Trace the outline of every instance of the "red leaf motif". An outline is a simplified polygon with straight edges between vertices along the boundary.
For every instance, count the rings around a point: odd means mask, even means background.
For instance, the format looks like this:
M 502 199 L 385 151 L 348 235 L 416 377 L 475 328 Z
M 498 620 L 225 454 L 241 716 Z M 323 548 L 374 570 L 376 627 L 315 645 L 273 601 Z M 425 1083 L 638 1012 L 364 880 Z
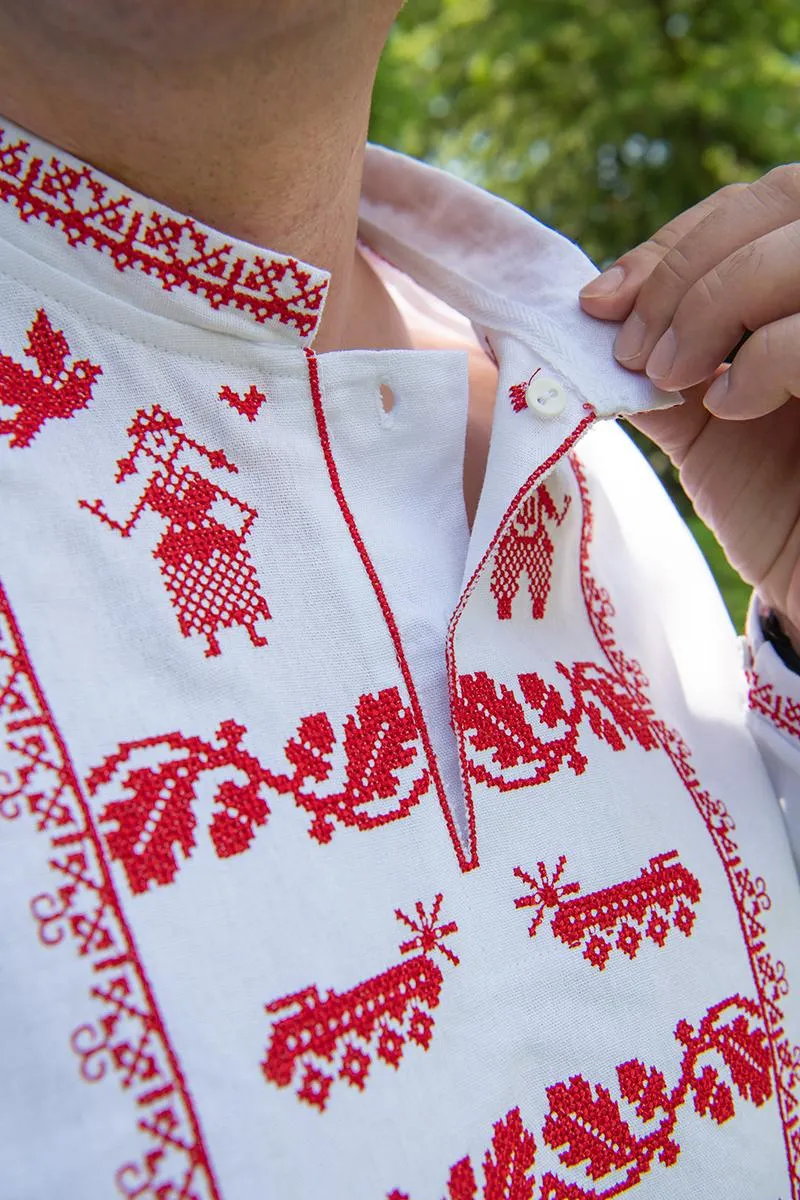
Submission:
M 548 1146 L 556 1150 L 563 1150 L 559 1157 L 566 1166 L 575 1166 L 585 1162 L 587 1171 L 593 1180 L 597 1180 L 617 1169 L 628 1166 L 636 1161 L 639 1147 L 638 1141 L 620 1112 L 608 1089 L 599 1084 L 595 1086 L 596 1096 L 591 1086 L 582 1076 L 573 1076 L 568 1084 L 558 1083 L 547 1089 L 550 1108 L 543 1127 L 543 1137 Z
M 9 435 L 9 447 L 24 448 L 30 445 L 45 423 L 54 419 L 67 419 L 88 406 L 95 381 L 102 372 L 102 368 L 86 359 L 75 360 L 70 368 L 66 365 L 71 349 L 62 331 L 54 329 L 45 311 L 40 308 L 31 324 L 25 354 L 37 364 L 38 374 L 4 354 L 0 354 L 0 405 L 16 409 L 14 416 L 0 419 L 0 435 Z
M 355 715 L 347 718 L 344 728 L 344 745 L 347 757 L 346 790 L 356 803 L 376 797 L 387 799 L 395 795 L 398 787 L 397 771 L 409 765 L 416 755 L 416 748 L 408 743 L 416 740 L 417 734 L 415 722 L 410 710 L 404 708 L 397 688 L 381 691 L 377 696 L 365 695 L 358 702 Z
M 286 757 L 295 768 L 295 783 L 301 786 L 309 779 L 319 782 L 324 781 L 330 773 L 331 765 L 329 758 L 335 744 L 335 734 L 326 713 L 318 713 L 303 718 L 299 724 L 296 736 L 288 742 L 285 748 Z
M 593 731 L 615 749 L 624 749 L 624 742 L 619 734 L 637 743 L 645 750 L 655 749 L 658 744 L 651 725 L 652 714 L 633 698 L 627 690 L 607 669 L 592 663 L 576 663 L 571 671 L 561 664 L 557 664 L 559 671 L 573 682 L 573 691 L 581 694 Z M 593 696 L 608 715 L 607 719 L 588 698 Z
M 41 308 L 37 313 L 30 330 L 26 354 L 36 362 L 42 378 L 51 382 L 59 377 L 65 369 L 66 360 L 70 352 L 68 343 L 62 331 L 53 328 L 46 313 Z
M 448 1183 L 448 1200 L 477 1200 L 477 1183 L 470 1159 L 468 1155 L 457 1163 L 451 1168 Z
M 105 835 L 111 857 L 123 863 L 133 893 L 145 892 L 152 881 L 160 886 L 172 883 L 178 871 L 177 848 L 187 860 L 196 845 L 195 831 L 197 823 L 193 810 L 195 797 L 194 780 L 177 776 L 174 762 L 155 768 L 144 768 L 132 771 L 123 779 L 123 786 L 131 796 L 108 803 L 100 814 L 100 822 L 115 822 L 116 827 Z M 166 784 L 172 785 L 169 803 L 161 812 L 158 806 Z
M 659 1110 L 666 1112 L 670 1109 L 670 1101 L 663 1073 L 656 1068 L 647 1068 L 637 1060 L 632 1060 L 617 1067 L 617 1072 L 622 1096 L 634 1107 L 639 1117 L 644 1121 L 651 1121 Z
M 568 721 L 569 716 L 560 693 L 553 685 L 546 685 L 542 679 L 536 674 L 521 674 L 519 678 L 520 687 L 523 695 L 532 708 L 538 711 L 543 724 L 550 729 L 554 728 L 561 722 Z
M 713 1040 L 730 1071 L 733 1082 L 742 1097 L 750 1100 L 760 1107 L 772 1096 L 772 1078 L 770 1054 L 765 1031 L 759 1026 L 751 1028 L 745 1015 L 740 1013 L 729 1023 L 715 1030 Z
M 285 753 L 296 769 L 294 777 L 285 779 L 280 785 L 293 793 L 298 804 L 314 815 L 309 834 L 323 844 L 331 840 L 335 822 L 365 830 L 404 816 L 426 792 L 429 784 L 429 773 L 424 768 L 407 788 L 402 789 L 398 773 L 415 761 L 419 753 L 417 728 L 412 712 L 404 706 L 399 690 L 395 687 L 361 696 L 354 712 L 344 721 L 343 744 L 345 759 L 344 780 L 340 791 L 321 796 L 303 789 L 303 783 L 310 778 L 321 783 L 331 772 L 330 756 L 335 744 L 333 729 L 325 713 L 301 721 L 297 737 L 289 742 Z M 392 801 L 390 809 L 380 802 Z
M 483 1164 L 485 1183 L 483 1200 L 533 1200 L 535 1181 L 532 1171 L 535 1162 L 536 1148 L 534 1136 L 524 1127 L 518 1107 L 507 1113 L 505 1118 L 495 1123 L 491 1148 L 487 1151 Z
M 540 745 L 526 719 L 523 708 L 511 690 L 503 684 L 496 685 L 483 671 L 461 677 L 458 702 L 458 716 L 463 727 L 472 733 L 471 741 L 478 751 L 493 750 L 493 761 L 502 768 L 508 768 L 524 762 L 533 762 L 541 757 Z
M 187 860 L 195 847 L 197 788 L 199 779 L 207 772 L 225 769 L 227 777 L 217 781 L 214 801 L 216 806 L 208 829 L 218 857 L 229 857 L 248 849 L 257 827 L 265 824 L 270 810 L 261 792 L 274 784 L 274 778 L 240 743 L 247 729 L 233 721 L 223 721 L 216 732 L 216 743 L 174 732 L 161 737 L 121 744 L 120 749 L 87 775 L 87 785 L 90 795 L 111 784 L 119 772 L 119 784 L 124 795 L 107 803 L 100 813 L 100 822 L 113 824 L 105 835 L 111 857 L 122 863 L 133 893 L 145 892 L 151 883 L 165 885 L 173 882 L 179 868 L 178 851 Z

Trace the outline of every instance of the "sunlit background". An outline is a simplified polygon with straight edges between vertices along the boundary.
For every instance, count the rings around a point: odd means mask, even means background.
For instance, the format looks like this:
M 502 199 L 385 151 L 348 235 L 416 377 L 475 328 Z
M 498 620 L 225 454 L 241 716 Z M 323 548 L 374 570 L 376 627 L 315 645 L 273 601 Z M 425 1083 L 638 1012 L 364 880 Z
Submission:
M 502 195 L 580 243 L 600 267 L 645 238 L 666 221 L 728 182 L 755 179 L 776 164 L 800 159 L 800 0 L 454 0 L 407 0 L 391 39 L 378 76 L 371 131 L 373 140 L 435 162 Z M 749 590 L 728 565 L 714 539 L 694 515 L 665 457 L 636 436 L 671 492 L 709 560 L 737 627 L 741 629 Z

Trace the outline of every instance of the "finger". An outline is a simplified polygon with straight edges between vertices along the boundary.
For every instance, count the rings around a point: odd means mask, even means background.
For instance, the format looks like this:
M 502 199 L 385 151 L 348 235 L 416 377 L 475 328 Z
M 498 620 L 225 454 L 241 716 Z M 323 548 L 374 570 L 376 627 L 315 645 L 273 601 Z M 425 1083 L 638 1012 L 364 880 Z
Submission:
M 729 370 L 719 376 L 705 394 L 703 402 L 707 410 L 719 418 L 731 420 L 745 420 L 763 416 L 779 408 L 793 397 L 800 397 L 800 313 L 761 327 L 751 336 L 737 354 Z
M 734 185 L 715 194 L 718 200 L 670 249 L 655 266 L 635 297 L 633 310 L 616 340 L 615 353 L 618 359 L 631 369 L 641 369 L 656 342 L 668 326 L 679 303 L 691 285 L 740 248 L 800 217 L 800 164 L 790 164 L 775 169 L 751 185 Z
M 669 327 L 659 340 L 646 362 L 647 375 L 665 390 L 680 390 L 706 379 L 738 344 L 745 333 L 800 311 L 800 220 L 771 232 L 739 249 L 693 284 L 680 302 Z
M 579 296 L 581 305 L 590 315 L 609 320 L 623 320 L 628 314 L 641 287 L 672 248 L 719 205 L 724 202 L 726 194 L 747 188 L 746 184 L 736 184 L 723 188 L 679 215 L 661 228 L 650 238 L 622 256 L 609 268 L 582 289 Z

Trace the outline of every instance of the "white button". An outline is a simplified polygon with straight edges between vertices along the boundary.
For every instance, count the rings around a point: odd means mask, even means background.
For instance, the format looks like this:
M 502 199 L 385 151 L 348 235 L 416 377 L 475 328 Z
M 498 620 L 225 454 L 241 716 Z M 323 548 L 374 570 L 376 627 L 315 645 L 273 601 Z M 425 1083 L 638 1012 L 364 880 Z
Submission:
M 560 415 L 565 407 L 566 400 L 563 388 L 557 381 L 552 378 L 536 375 L 527 386 L 525 396 L 528 407 L 534 412 L 542 416 L 551 417 Z

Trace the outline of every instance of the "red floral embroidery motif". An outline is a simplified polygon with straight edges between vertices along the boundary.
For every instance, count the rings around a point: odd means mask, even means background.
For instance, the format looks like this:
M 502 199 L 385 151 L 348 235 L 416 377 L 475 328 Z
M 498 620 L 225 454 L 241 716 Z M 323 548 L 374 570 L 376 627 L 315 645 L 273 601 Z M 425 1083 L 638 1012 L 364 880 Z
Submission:
M 102 368 L 86 359 L 76 360 L 69 368 L 70 347 L 62 331 L 54 329 L 45 311 L 39 309 L 29 330 L 25 354 L 36 363 L 37 372 L 18 363 L 11 357 L 0 354 L 0 408 L 16 408 L 15 417 L 0 419 L 0 435 L 9 435 L 9 447 L 20 448 L 28 447 L 46 422 L 53 419 L 66 419 L 88 406 L 95 380 L 102 372 Z
M 246 417 L 249 422 L 254 422 L 262 405 L 266 400 L 266 395 L 253 385 L 243 395 L 226 385 L 222 387 L 219 393 L 219 398 L 240 414 Z
M 111 856 L 123 865 L 133 893 L 145 892 L 151 884 L 172 884 L 180 867 L 176 852 L 188 860 L 196 845 L 198 786 L 203 776 L 213 772 L 217 784 L 209 833 L 218 858 L 241 854 L 251 846 L 257 827 L 265 825 L 270 811 L 264 791 L 291 796 L 299 807 L 313 815 L 308 835 L 322 843 L 330 841 L 337 824 L 366 831 L 404 817 L 429 789 L 429 772 L 412 769 L 419 754 L 416 726 L 396 687 L 362 697 L 344 723 L 344 781 L 327 795 L 308 790 L 309 780 L 319 785 L 330 776 L 337 738 L 325 712 L 304 717 L 284 750 L 293 772 L 276 772 L 267 768 L 241 745 L 247 729 L 231 720 L 223 721 L 216 734 L 217 743 L 177 732 L 125 743 L 87 775 L 87 789 L 94 796 L 117 780 L 127 796 L 107 802 L 98 819 L 111 827 L 105 837 Z
M 622 1178 L 599 1190 L 568 1182 L 548 1172 L 542 1180 L 542 1200 L 594 1200 L 615 1196 L 637 1186 L 657 1162 L 667 1167 L 675 1166 L 681 1149 L 675 1135 L 681 1110 L 690 1101 L 696 1113 L 721 1125 L 735 1116 L 734 1093 L 759 1107 L 772 1097 L 771 1062 L 765 1031 L 757 1022 L 759 1005 L 738 995 L 711 1006 L 696 1030 L 685 1020 L 679 1022 L 674 1035 L 683 1049 L 680 1076 L 674 1088 L 670 1089 L 662 1072 L 634 1058 L 616 1067 L 620 1096 L 647 1128 L 631 1125 L 610 1090 L 601 1084 L 592 1085 L 580 1075 L 546 1089 L 550 1107 L 542 1130 L 544 1143 L 560 1152 L 559 1159 L 568 1169 L 584 1164 L 585 1174 L 594 1182 L 625 1172 Z
M 262 1068 L 266 1079 L 280 1087 L 295 1085 L 299 1099 L 323 1112 L 336 1079 L 363 1091 L 374 1056 L 397 1070 L 408 1040 L 427 1051 L 431 1041 L 435 1022 L 433 1014 L 439 1004 L 444 975 L 434 955 L 437 951 L 455 966 L 460 961 L 444 940 L 459 930 L 455 922 L 439 923 L 439 918 L 443 897 L 437 894 L 429 915 L 418 900 L 415 920 L 397 908 L 395 915 L 413 934 L 399 946 L 402 955 L 412 955 L 345 992 L 328 991 L 323 997 L 314 985 L 266 1005 L 267 1013 L 286 1013 L 274 1023 Z
M 645 936 L 662 948 L 672 929 L 679 929 L 687 939 L 692 931 L 701 894 L 700 882 L 680 863 L 676 850 L 652 858 L 636 877 L 580 897 L 580 883 L 560 883 L 566 864 L 566 856 L 560 856 L 552 877 L 543 862 L 537 863 L 538 879 L 516 866 L 513 874 L 525 883 L 530 892 L 515 901 L 515 907 L 533 910 L 529 933 L 534 938 L 548 908 L 556 910 L 550 925 L 554 935 L 570 948 L 583 947 L 583 957 L 602 971 L 615 947 L 633 961 Z
M 46 162 L 32 151 L 29 140 L 13 140 L 0 128 L 0 200 L 16 211 L 23 222 L 41 221 L 62 236 L 68 245 L 92 248 L 111 261 L 119 272 L 137 271 L 147 275 L 167 293 L 177 289 L 203 297 L 213 309 L 231 308 L 249 313 L 255 322 L 294 327 L 304 339 L 313 334 L 319 321 L 329 281 L 323 272 L 304 267 L 296 259 L 250 251 L 238 254 L 230 242 L 191 219 L 147 203 L 85 165 L 53 155 Z
M 651 728 L 652 710 L 633 699 L 608 669 L 589 662 L 577 663 L 570 668 L 559 662 L 554 665 L 570 687 L 567 701 L 557 687 L 547 683 L 537 674 L 518 675 L 521 697 L 504 683 L 497 684 L 484 672 L 460 676 L 454 715 L 473 749 L 482 755 L 480 761 L 474 756 L 468 759 L 468 771 L 473 778 L 505 791 L 545 783 L 565 764 L 577 774 L 583 774 L 589 762 L 578 746 L 584 726 L 615 751 L 621 751 L 631 742 L 649 751 L 658 745 Z
M 429 789 L 430 775 L 427 769 L 414 773 L 401 788 L 401 775 L 419 756 L 418 732 L 411 709 L 405 707 L 397 688 L 389 688 L 375 695 L 361 696 L 354 715 L 346 717 L 342 742 L 345 757 L 344 780 L 329 793 L 309 788 L 309 783 L 322 784 L 328 780 L 332 771 L 336 739 L 330 720 L 323 712 L 302 719 L 294 738 L 288 742 L 284 753 L 294 768 L 293 775 L 281 777 L 276 783 L 278 790 L 292 793 L 297 804 L 313 816 L 308 834 L 320 842 L 329 842 L 337 822 L 364 830 L 377 827 L 406 815 Z
M 189 465 L 178 463 L 180 455 L 192 450 L 215 468 L 237 473 L 238 469 L 220 450 L 212 451 L 187 436 L 179 419 L 157 406 L 138 411 L 127 432 L 134 442 L 132 452 L 117 463 L 116 483 L 138 472 L 140 455 L 152 461 L 151 473 L 140 497 L 129 517 L 120 523 L 108 515 L 101 500 L 79 503 L 122 537 L 129 537 L 144 511 L 150 510 L 166 520 L 168 526 L 153 552 L 184 638 L 201 633 L 207 640 L 206 656 L 219 655 L 218 630 L 244 626 L 253 646 L 266 646 L 267 639 L 256 631 L 257 623 L 271 616 L 245 543 L 258 512 Z M 228 524 L 214 511 L 222 508 Z
M 535 1138 L 524 1125 L 518 1108 L 514 1108 L 494 1124 L 492 1142 L 483 1159 L 483 1185 L 480 1191 L 471 1159 L 468 1155 L 451 1168 L 448 1183 L 447 1200 L 491 1200 L 534 1200 L 535 1177 L 532 1172 L 536 1154 Z
M 757 1022 L 759 1005 L 737 994 L 711 1007 L 695 1029 L 686 1019 L 679 1022 L 674 1035 L 683 1052 L 678 1081 L 670 1090 L 663 1072 L 634 1058 L 616 1067 L 619 1100 L 602 1084 L 593 1085 L 579 1074 L 546 1089 L 549 1108 L 542 1129 L 543 1142 L 555 1152 L 566 1169 L 580 1168 L 580 1178 L 569 1180 L 548 1170 L 542 1177 L 538 1200 L 609 1200 L 638 1186 L 657 1164 L 674 1168 L 682 1151 L 676 1133 L 681 1112 L 689 1102 L 696 1113 L 720 1126 L 736 1115 L 734 1094 L 760 1108 L 772 1095 L 770 1054 L 764 1029 Z M 513 1109 L 495 1125 L 492 1143 L 483 1160 L 484 1186 L 480 1192 L 470 1156 L 451 1167 L 446 1200 L 533 1200 L 536 1147 L 533 1135 L 525 1128 L 518 1109 Z M 386 1200 L 405 1196 L 396 1190 Z M 606 1180 L 598 1189 L 591 1185 Z
M 496 602 L 498 619 L 504 620 L 511 619 L 513 602 L 519 590 L 523 574 L 527 575 L 532 617 L 535 621 L 544 617 L 550 589 L 554 555 L 554 545 L 549 527 L 562 525 L 570 506 L 571 498 L 568 494 L 559 510 L 546 484 L 542 484 L 521 503 L 497 545 L 490 582 L 491 593 Z
M 45 837 L 51 890 L 35 895 L 30 906 L 41 944 L 55 954 L 75 952 L 74 972 L 86 971 L 85 1017 L 69 1038 L 83 1079 L 96 1086 L 118 1085 L 117 1113 L 128 1112 L 130 1148 L 108 1187 L 130 1197 L 177 1197 L 222 1200 L 183 1070 L 175 1053 L 106 864 L 100 839 L 65 745 L 37 679 L 6 596 L 0 586 L 0 816 L 8 821 L 28 821 L 31 837 Z
M 723 802 L 703 787 L 695 769 L 689 747 L 678 732 L 654 716 L 651 726 L 659 744 L 673 765 L 705 827 L 726 874 L 739 919 L 757 993 L 761 1018 L 768 1038 L 777 1103 L 783 1128 L 792 1200 L 800 1200 L 800 1047 L 792 1043 L 787 1033 L 784 1007 L 789 988 L 784 962 L 775 959 L 769 949 L 769 937 L 765 915 L 772 903 L 763 879 L 754 877 L 744 861 L 735 836 L 735 823 Z M 615 609 L 607 591 L 598 584 L 591 571 L 590 554 L 593 531 L 592 502 L 585 473 L 579 461 L 573 455 L 571 462 L 580 493 L 583 512 L 581 547 L 581 579 L 586 612 L 595 637 L 620 685 L 626 689 L 633 703 L 649 708 L 648 680 L 640 664 L 618 646 L 613 626 Z
M 274 779 L 240 744 L 246 728 L 226 720 L 217 731 L 217 745 L 197 737 L 184 738 L 179 732 L 125 744 L 87 776 L 87 788 L 92 795 L 118 775 L 129 798 L 111 801 L 100 811 L 99 821 L 115 825 L 105 836 L 111 856 L 122 863 L 133 893 L 145 892 L 151 883 L 162 885 L 172 883 L 179 869 L 176 848 L 188 859 L 195 846 L 197 784 L 203 774 L 223 770 L 228 777 L 218 783 L 214 799 L 217 806 L 208 829 L 216 853 L 221 859 L 244 852 L 250 846 L 257 826 L 264 825 L 270 811 L 262 793 Z M 143 752 L 154 750 L 172 755 L 152 765 Z

